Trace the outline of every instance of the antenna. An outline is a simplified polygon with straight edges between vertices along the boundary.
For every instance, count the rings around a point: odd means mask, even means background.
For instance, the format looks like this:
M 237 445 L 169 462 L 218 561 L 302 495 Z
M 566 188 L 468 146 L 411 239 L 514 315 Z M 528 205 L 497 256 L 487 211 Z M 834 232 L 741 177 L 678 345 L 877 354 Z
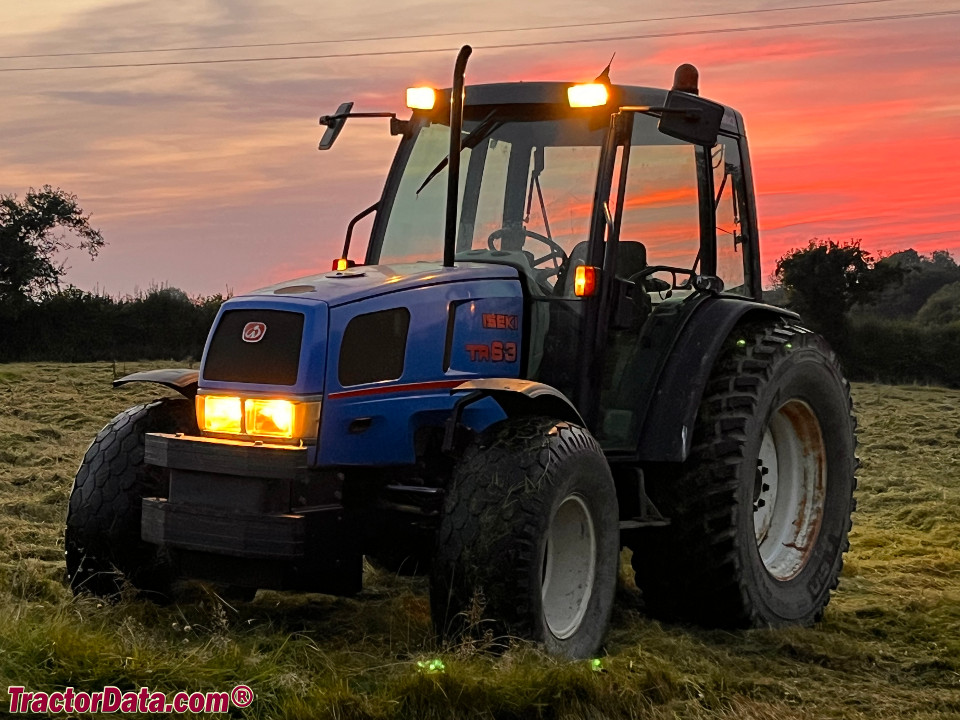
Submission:
M 609 75 L 612 64 L 616 53 L 614 52 L 610 60 L 607 65 L 601 73 L 597 77 L 594 81 L 596 83 L 600 83 L 608 85 L 610 84 L 610 79 Z

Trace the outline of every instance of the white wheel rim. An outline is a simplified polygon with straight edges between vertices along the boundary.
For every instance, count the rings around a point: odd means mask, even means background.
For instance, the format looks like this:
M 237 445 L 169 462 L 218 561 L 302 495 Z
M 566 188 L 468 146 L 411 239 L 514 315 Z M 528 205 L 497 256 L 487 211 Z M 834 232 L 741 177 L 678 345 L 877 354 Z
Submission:
M 819 422 L 811 407 L 803 401 L 794 399 L 782 405 L 773 415 L 763 436 L 757 462 L 757 472 L 753 495 L 753 521 L 759 555 L 767 571 L 777 580 L 788 580 L 796 576 L 805 565 L 815 544 L 823 516 L 827 481 L 825 447 Z
M 591 515 L 583 498 L 576 494 L 571 494 L 562 501 L 551 519 L 544 550 L 542 569 L 541 595 L 544 620 L 549 631 L 558 639 L 566 639 L 577 631 L 585 615 L 592 592 L 595 576 L 596 554 L 596 535 Z

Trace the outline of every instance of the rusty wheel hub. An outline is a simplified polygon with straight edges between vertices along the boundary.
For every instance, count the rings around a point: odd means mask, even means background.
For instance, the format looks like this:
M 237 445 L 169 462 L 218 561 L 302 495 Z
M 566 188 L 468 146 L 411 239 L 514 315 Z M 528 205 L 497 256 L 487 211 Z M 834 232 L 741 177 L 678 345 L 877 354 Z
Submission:
M 801 400 L 793 399 L 780 406 L 772 416 L 763 436 L 758 457 L 753 493 L 753 514 L 754 528 L 759 554 L 767 571 L 778 580 L 789 580 L 803 568 L 815 543 L 823 515 L 827 479 L 824 441 L 818 420 L 811 407 Z

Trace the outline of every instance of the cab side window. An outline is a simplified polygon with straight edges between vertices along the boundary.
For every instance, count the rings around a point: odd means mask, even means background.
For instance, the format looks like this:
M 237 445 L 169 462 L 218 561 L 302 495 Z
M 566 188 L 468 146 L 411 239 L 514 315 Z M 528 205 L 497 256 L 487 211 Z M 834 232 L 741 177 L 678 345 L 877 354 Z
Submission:
M 711 153 L 713 172 L 716 211 L 717 275 L 723 280 L 725 292 L 748 295 L 748 291 L 745 285 L 744 232 L 742 221 L 745 197 L 739 150 L 735 138 L 721 137 Z
M 634 118 L 620 230 L 621 242 L 641 243 L 645 248 L 645 265 L 663 265 L 692 268 L 698 256 L 700 232 L 699 218 L 700 214 L 697 151 L 696 147 L 659 132 L 655 118 L 638 113 Z

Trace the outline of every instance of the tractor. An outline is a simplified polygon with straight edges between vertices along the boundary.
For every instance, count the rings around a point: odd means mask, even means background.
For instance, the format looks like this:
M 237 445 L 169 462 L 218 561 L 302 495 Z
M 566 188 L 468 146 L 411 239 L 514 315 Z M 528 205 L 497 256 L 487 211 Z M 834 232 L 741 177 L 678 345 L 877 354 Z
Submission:
M 724 627 L 806 626 L 819 620 L 840 575 L 854 508 L 856 429 L 849 388 L 834 352 L 794 314 L 763 302 L 756 205 L 744 122 L 738 111 L 699 96 L 697 69 L 680 65 L 671 90 L 613 84 L 608 68 L 592 83 L 518 82 L 464 86 L 469 45 L 457 57 L 451 89 L 411 88 L 406 95 L 411 117 L 352 111 L 352 102 L 321 118 L 327 150 L 351 117 L 386 116 L 399 145 L 378 201 L 349 222 L 344 249 L 329 270 L 234 297 L 223 304 L 208 337 L 199 369 L 140 371 L 113 383 L 156 382 L 181 394 L 132 407 L 100 431 L 83 458 L 70 497 L 65 534 L 66 571 L 73 591 L 110 595 L 129 585 L 150 597 L 165 598 L 185 579 L 209 582 L 248 595 L 260 588 L 353 595 L 362 589 L 364 559 L 392 572 L 429 575 L 431 617 L 438 636 L 455 640 L 482 627 L 489 637 L 527 639 L 562 657 L 587 657 L 600 649 L 611 613 L 621 565 L 629 555 L 646 613 L 670 621 Z M 373 214 L 363 262 L 350 258 L 353 227 Z

